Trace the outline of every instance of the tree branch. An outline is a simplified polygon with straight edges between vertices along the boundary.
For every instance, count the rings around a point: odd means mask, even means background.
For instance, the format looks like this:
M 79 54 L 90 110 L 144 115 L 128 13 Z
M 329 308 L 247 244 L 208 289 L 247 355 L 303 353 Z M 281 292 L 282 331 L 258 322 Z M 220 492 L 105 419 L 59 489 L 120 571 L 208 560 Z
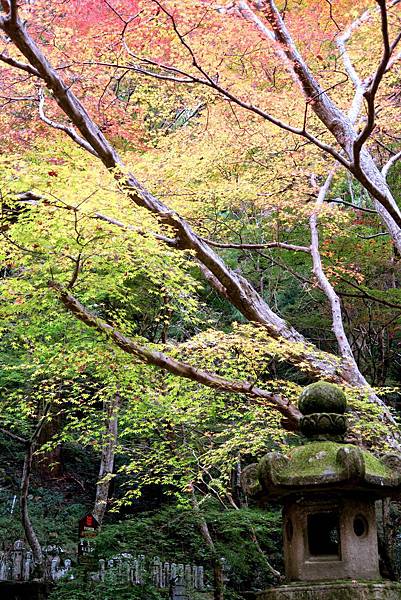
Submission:
M 351 119 L 356 116 L 361 95 L 362 87 L 358 90 L 349 117 L 340 110 L 316 80 L 297 48 L 273 0 L 267 0 L 262 10 L 271 26 L 276 40 L 277 53 L 280 59 L 283 50 L 292 70 L 296 74 L 298 83 L 305 97 L 310 104 L 314 112 L 345 151 L 350 159 L 354 161 L 354 143 L 357 138 Z M 338 161 L 350 171 L 371 194 L 375 199 L 377 206 L 377 211 L 388 229 L 397 247 L 401 252 L 401 212 L 385 182 L 376 166 L 372 157 L 365 149 L 360 155 L 357 163 L 350 163 L 344 159 Z M 355 77 L 355 71 L 351 73 Z
M 363 94 L 367 102 L 368 113 L 368 117 L 366 125 L 357 137 L 353 145 L 353 159 L 354 165 L 359 165 L 360 159 L 360 154 L 363 144 L 367 141 L 375 126 L 375 101 L 376 95 L 383 77 L 386 71 L 392 52 L 389 39 L 388 20 L 386 0 L 376 0 L 380 7 L 381 19 L 381 28 L 383 44 L 383 51 L 382 58 L 368 88 Z
M 181 249 L 192 250 L 198 261 L 215 277 L 208 281 L 218 281 L 217 291 L 224 287 L 232 305 L 236 307 L 248 320 L 263 324 L 268 334 L 274 338 L 304 344 L 304 359 L 310 366 L 310 370 L 318 376 L 340 382 L 346 381 L 352 385 L 359 385 L 345 364 L 342 369 L 334 357 L 319 351 L 306 341 L 304 337 L 274 312 L 246 279 L 228 267 L 220 257 L 194 232 L 186 221 L 143 187 L 133 174 L 128 172 L 118 154 L 89 115 L 84 107 L 61 77 L 58 71 L 53 68 L 29 34 L 24 24 L 18 20 L 16 26 L 11 26 L 9 21 L 3 22 L 2 27 L 18 49 L 38 72 L 55 98 L 59 106 L 105 165 L 113 174 L 119 186 L 133 203 L 148 210 L 159 218 L 161 222 L 174 230 Z M 215 90 L 225 92 L 227 98 L 230 94 L 214 83 Z M 344 165 L 344 158 L 339 155 L 339 161 Z M 299 131 L 291 127 L 290 131 Z M 326 147 L 323 143 L 319 147 Z
M 310 248 L 305 246 L 296 245 L 282 242 L 278 242 L 254 243 L 226 243 L 214 241 L 207 239 L 203 238 L 208 245 L 224 249 L 238 249 L 255 250 L 273 248 L 279 248 L 288 250 L 292 251 L 310 253 Z
M 358 206 L 359 205 L 344 201 L 340 198 L 334 198 L 336 199 L 331 199 L 327 201 L 330 203 L 335 203 L 350 207 L 356 210 L 361 211 L 368 213 L 375 214 L 377 215 L 377 210 Z
M 167 73 L 174 73 L 173 76 L 157 73 L 144 69 L 137 65 L 131 67 L 133 70 L 146 76 L 173 81 L 177 83 L 197 83 L 215 90 L 222 96 L 246 110 L 254 113 L 276 126 L 284 130 L 306 139 L 324 151 L 331 155 L 346 168 L 350 168 L 350 163 L 333 147 L 323 142 L 310 133 L 306 131 L 305 127 L 301 128 L 294 127 L 263 110 L 259 107 L 244 101 L 226 88 L 219 84 L 217 80 L 209 75 L 202 67 L 199 63 L 193 50 L 179 30 L 172 14 L 164 8 L 162 4 L 157 0 L 153 0 L 170 20 L 174 31 L 177 37 L 190 56 L 193 67 L 203 76 L 200 77 L 176 68 L 147 59 L 140 58 L 130 51 L 124 40 L 123 42 L 128 53 L 132 57 L 163 70 Z M 260 21 L 255 16 L 254 22 L 258 24 L 258 28 L 263 28 Z M 246 2 L 242 1 L 241 4 L 247 7 L 247 11 L 252 14 Z M 271 34 L 269 39 L 275 39 L 275 35 Z M 282 56 L 285 60 L 285 53 L 282 52 Z M 176 77 L 177 73 L 184 77 Z M 268 31 L 265 27 L 267 34 L 268 36 Z
M 368 384 L 360 372 L 357 365 L 344 328 L 340 300 L 330 282 L 324 272 L 319 249 L 318 216 L 333 179 L 336 170 L 336 166 L 328 176 L 324 184 L 320 189 L 315 205 L 315 209 L 312 213 L 309 221 L 311 233 L 311 254 L 313 262 L 313 272 L 319 284 L 320 289 L 323 291 L 330 303 L 332 316 L 332 328 L 337 340 L 338 347 L 341 355 L 348 364 L 356 379 L 363 386 L 368 386 Z
M 68 311 L 85 324 L 104 334 L 125 352 L 134 356 L 142 362 L 164 369 L 171 373 L 180 377 L 186 378 L 222 392 L 242 394 L 259 399 L 265 400 L 275 408 L 290 421 L 293 426 L 297 426 L 300 415 L 299 410 L 279 395 L 254 387 L 251 383 L 227 380 L 218 375 L 198 369 L 186 363 L 181 362 L 169 357 L 161 352 L 150 349 L 140 345 L 94 315 L 80 303 L 77 299 L 55 282 L 51 280 L 49 287 L 54 290 L 58 298 Z
M 380 232 L 378 233 L 366 236 L 364 236 L 360 234 L 356 234 L 359 238 L 368 240 L 369 239 L 373 239 L 375 238 L 389 235 L 389 233 L 387 232 Z
M 368 293 L 361 289 L 360 287 L 352 285 L 349 281 L 347 281 L 343 278 L 341 279 L 353 287 L 360 290 L 362 293 L 359 294 L 340 291 L 337 292 L 338 295 L 342 297 L 349 297 L 363 299 L 367 299 L 378 303 L 390 308 L 401 309 L 401 304 L 398 304 L 390 302 L 377 298 L 371 294 Z
M 14 440 L 19 442 L 25 445 L 29 443 L 29 440 L 21 437 L 3 428 L 0 428 L 0 432 Z
M 94 220 L 95 219 L 101 220 L 105 222 L 123 229 L 134 231 L 144 236 L 150 235 L 156 239 L 172 247 L 179 248 L 179 243 L 177 239 L 172 238 L 153 232 L 147 232 L 139 228 L 129 224 L 125 224 L 118 220 L 107 216 L 101 213 L 96 212 L 93 216 Z
M 83 138 L 79 136 L 73 128 L 63 124 L 58 123 L 50 119 L 45 115 L 44 110 L 45 97 L 42 89 L 39 92 L 39 115 L 42 121 L 50 126 L 55 129 L 60 130 L 67 134 L 72 140 L 84 149 L 93 155 L 97 158 L 99 158 L 99 156 L 92 146 L 86 142 Z
M 18 14 L 18 5 L 17 0 L 9 0 L 10 6 L 10 17 L 11 23 L 15 24 L 17 22 Z
M 388 173 L 389 171 L 395 164 L 397 162 L 401 159 L 401 151 L 399 151 L 399 152 L 392 156 L 384 166 L 382 169 L 382 174 L 385 179 L 387 179 Z
M 39 72 L 35 68 L 28 64 L 23 63 L 6 55 L 2 52 L 0 55 L 0 61 L 12 67 L 26 72 L 36 77 L 40 77 Z M 4 28 L 1 25 L 1 20 L 0 23 L 0 28 Z

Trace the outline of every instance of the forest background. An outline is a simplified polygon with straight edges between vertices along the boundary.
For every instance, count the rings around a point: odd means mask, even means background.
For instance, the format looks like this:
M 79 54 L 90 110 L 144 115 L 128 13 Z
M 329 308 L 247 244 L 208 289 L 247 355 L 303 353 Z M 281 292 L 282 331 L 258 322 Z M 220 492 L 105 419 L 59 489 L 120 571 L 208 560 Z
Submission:
M 240 488 L 241 470 L 268 450 L 299 443 L 297 399 L 303 386 L 323 378 L 345 389 L 350 404 L 350 440 L 380 452 L 400 449 L 398 420 L 401 326 L 400 101 L 400 1 L 364 1 L 212 2 L 207 0 L 21 1 L 1 1 L 1 195 L 1 454 L 4 474 L 2 538 L 10 542 L 23 530 L 40 569 L 42 544 L 54 539 L 73 547 L 77 519 L 90 507 L 104 525 L 98 548 L 114 553 L 133 545 L 144 553 L 175 554 L 210 565 L 216 600 L 276 581 L 280 567 L 279 512 L 250 507 Z M 396 572 L 398 511 L 395 506 L 389 521 L 392 542 L 385 562 Z M 20 509 L 10 525 L 9 497 L 21 496 Z M 228 582 L 223 579 L 221 556 L 228 562 Z

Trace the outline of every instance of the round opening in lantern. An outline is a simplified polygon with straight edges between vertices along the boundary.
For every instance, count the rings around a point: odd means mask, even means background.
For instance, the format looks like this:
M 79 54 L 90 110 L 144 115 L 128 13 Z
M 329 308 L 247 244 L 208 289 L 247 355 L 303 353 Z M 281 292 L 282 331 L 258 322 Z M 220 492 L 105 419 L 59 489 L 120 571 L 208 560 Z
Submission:
M 365 518 L 361 515 L 357 515 L 354 519 L 353 526 L 354 532 L 357 537 L 363 537 L 367 535 L 368 529 L 368 524 Z

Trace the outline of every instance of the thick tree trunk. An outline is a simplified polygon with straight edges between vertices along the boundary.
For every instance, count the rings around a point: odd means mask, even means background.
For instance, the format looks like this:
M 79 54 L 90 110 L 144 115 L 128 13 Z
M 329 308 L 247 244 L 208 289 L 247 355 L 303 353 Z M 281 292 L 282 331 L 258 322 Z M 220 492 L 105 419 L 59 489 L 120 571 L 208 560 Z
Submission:
M 120 402 L 120 398 L 117 392 L 107 408 L 107 413 L 100 464 L 98 480 L 96 487 L 96 495 L 93 514 L 101 526 L 102 524 L 107 507 L 111 481 L 111 477 L 114 467 L 115 451 L 118 438 L 118 413 Z

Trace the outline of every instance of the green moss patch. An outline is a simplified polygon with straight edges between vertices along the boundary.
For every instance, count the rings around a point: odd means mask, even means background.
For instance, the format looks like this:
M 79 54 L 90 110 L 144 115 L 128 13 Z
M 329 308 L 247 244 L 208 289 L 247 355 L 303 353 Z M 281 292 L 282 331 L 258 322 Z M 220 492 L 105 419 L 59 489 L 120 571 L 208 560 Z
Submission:
M 345 412 L 347 404 L 346 396 L 342 389 L 338 386 L 329 382 L 319 381 L 305 387 L 301 394 L 299 402 L 299 408 L 304 415 L 316 413 L 335 413 L 342 414 Z
M 288 455 L 289 461 L 287 465 L 281 469 L 279 475 L 280 479 L 312 477 L 320 478 L 324 479 L 324 476 L 340 475 L 342 469 L 336 459 L 339 448 L 355 448 L 355 446 L 327 441 L 321 441 L 319 442 L 312 442 L 299 447 L 294 448 Z M 367 475 L 379 477 L 387 477 L 391 478 L 392 474 L 390 469 L 377 458 L 369 452 L 362 450 Z

